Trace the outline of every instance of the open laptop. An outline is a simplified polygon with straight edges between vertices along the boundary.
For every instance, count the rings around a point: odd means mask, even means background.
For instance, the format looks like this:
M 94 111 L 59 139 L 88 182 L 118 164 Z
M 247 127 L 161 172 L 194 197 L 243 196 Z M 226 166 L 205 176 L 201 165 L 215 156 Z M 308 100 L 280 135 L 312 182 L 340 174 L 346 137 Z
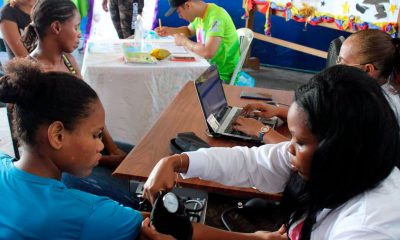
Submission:
M 223 87 L 218 71 L 215 65 L 211 65 L 195 82 L 195 85 L 201 106 L 210 134 L 214 136 L 224 136 L 238 138 L 242 140 L 247 140 L 259 142 L 261 141 L 258 137 L 250 136 L 238 131 L 232 130 L 232 125 L 237 117 L 241 115 L 242 111 L 242 108 L 228 106 Z M 268 119 L 264 118 L 256 118 L 260 121 L 274 128 L 278 121 L 277 117 Z

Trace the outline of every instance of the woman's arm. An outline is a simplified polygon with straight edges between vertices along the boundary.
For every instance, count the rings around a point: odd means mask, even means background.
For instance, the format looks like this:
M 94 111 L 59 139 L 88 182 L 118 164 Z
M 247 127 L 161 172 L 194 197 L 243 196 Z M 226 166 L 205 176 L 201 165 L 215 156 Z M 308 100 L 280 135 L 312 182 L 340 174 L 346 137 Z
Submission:
M 175 40 L 175 44 L 179 46 L 183 46 L 193 52 L 207 59 L 211 59 L 215 54 L 218 50 L 220 46 L 222 40 L 221 37 L 216 37 L 212 36 L 208 37 L 205 45 L 192 41 L 185 36 L 179 34 L 175 34 L 174 36 Z
M 155 30 L 156 34 L 162 37 L 169 36 L 177 34 L 182 34 L 187 37 L 191 37 L 195 34 L 194 33 L 188 26 L 176 27 L 169 27 L 164 26 L 160 27 L 157 27 Z
M 192 240 L 200 240 L 204 239 L 211 240 L 248 240 L 287 240 L 286 228 L 282 227 L 277 231 L 273 232 L 262 231 L 258 231 L 253 233 L 248 233 L 230 232 L 223 230 L 211 227 L 206 225 L 193 223 L 193 233 Z M 170 235 L 160 234 L 151 224 L 149 218 L 146 218 L 142 223 L 141 233 L 142 237 L 149 239 L 156 240 L 171 240 L 175 239 Z
M 173 187 L 177 177 L 175 173 L 181 173 L 184 178 L 198 177 L 231 186 L 246 187 L 255 187 L 261 191 L 265 192 L 274 193 L 282 192 L 290 174 L 289 156 L 287 150 L 288 142 L 274 145 L 266 145 L 256 148 L 239 147 L 229 148 L 205 148 L 192 152 L 187 152 L 183 154 L 166 157 L 160 160 L 153 169 L 148 178 L 144 186 L 144 197 L 154 202 L 157 195 L 160 190 L 169 190 Z
M 21 36 L 16 23 L 12 21 L 4 19 L 0 23 L 0 29 L 2 33 L 4 41 L 5 41 L 13 53 L 16 57 L 25 57 L 29 54 L 22 41 L 21 40 Z
M 103 166 L 113 169 L 118 166 L 125 157 L 126 157 L 127 153 L 126 153 L 120 149 L 118 147 L 114 142 L 110 134 L 107 129 L 108 128 L 104 128 L 103 133 L 103 138 L 102 140 L 103 144 L 109 155 L 104 155 L 101 159 L 99 163 Z

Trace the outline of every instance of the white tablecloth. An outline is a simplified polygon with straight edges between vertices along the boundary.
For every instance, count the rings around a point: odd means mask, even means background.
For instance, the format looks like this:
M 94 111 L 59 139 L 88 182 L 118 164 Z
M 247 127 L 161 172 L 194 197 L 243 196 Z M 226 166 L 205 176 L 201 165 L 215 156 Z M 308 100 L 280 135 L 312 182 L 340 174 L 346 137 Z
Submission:
M 114 140 L 122 141 L 136 145 L 139 141 L 157 120 L 161 113 L 187 81 L 194 80 L 210 65 L 204 58 L 196 56 L 196 62 L 173 62 L 165 59 L 155 64 L 128 64 L 124 63 L 120 43 L 127 40 L 115 40 L 110 42 L 94 43 L 89 43 L 83 62 L 82 73 L 84 80 L 96 90 L 102 102 L 106 112 L 106 125 Z M 169 42 L 173 48 L 173 42 Z

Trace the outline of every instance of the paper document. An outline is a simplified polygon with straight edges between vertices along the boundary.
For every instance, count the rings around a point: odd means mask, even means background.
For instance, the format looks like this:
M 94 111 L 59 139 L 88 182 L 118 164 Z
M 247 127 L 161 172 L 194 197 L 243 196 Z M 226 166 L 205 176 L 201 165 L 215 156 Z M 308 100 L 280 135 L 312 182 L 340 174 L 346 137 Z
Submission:
M 152 47 L 155 48 L 167 49 L 171 54 L 186 54 L 189 52 L 182 46 L 176 46 L 174 42 L 158 42 L 156 43 L 152 43 Z

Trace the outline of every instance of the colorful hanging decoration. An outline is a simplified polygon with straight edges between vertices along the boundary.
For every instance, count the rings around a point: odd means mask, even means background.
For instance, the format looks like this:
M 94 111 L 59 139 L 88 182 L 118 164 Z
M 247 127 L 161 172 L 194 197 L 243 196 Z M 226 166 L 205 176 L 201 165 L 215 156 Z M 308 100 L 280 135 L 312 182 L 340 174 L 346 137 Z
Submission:
M 298 14 L 302 16 L 306 19 L 305 24 L 305 29 L 307 28 L 307 24 L 315 17 L 316 9 L 314 7 L 307 5 L 309 4 L 303 3 L 303 7 L 298 11 Z
M 353 31 L 365 29 L 379 29 L 388 33 L 394 36 L 398 31 L 397 20 L 399 16 L 400 0 L 389 0 L 385 1 L 379 0 L 354 0 L 350 1 L 346 0 L 290 0 L 246 0 L 244 17 L 247 17 L 249 12 L 255 8 L 259 11 L 266 15 L 265 33 L 270 34 L 271 23 L 270 16 L 270 11 L 280 11 L 287 21 L 292 20 L 312 25 L 317 25 L 321 23 L 335 23 L 338 29 L 343 30 L 351 30 Z
M 266 21 L 264 25 L 265 33 L 265 35 L 270 36 L 271 36 L 271 32 L 270 30 L 272 25 L 271 24 L 271 19 L 270 17 L 271 9 L 270 7 L 271 5 L 269 1 L 262 10 L 262 12 L 265 12 L 265 15 Z

